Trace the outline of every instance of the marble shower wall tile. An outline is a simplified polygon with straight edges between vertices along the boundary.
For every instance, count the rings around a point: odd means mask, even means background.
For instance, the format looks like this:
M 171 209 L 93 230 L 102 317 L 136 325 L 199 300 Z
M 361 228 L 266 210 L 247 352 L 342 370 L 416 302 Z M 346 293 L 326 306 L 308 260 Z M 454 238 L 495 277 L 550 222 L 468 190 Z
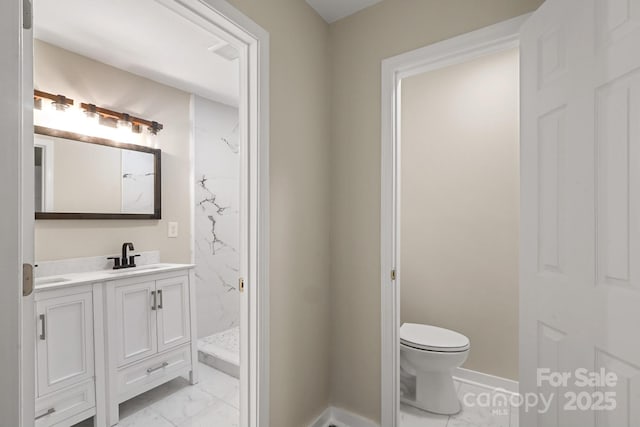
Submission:
M 239 268 L 239 176 L 240 162 L 238 139 L 238 109 L 195 96 L 194 102 L 195 174 L 195 256 L 197 289 L 198 337 L 205 337 L 238 326 L 240 313 L 239 293 L 237 287 Z

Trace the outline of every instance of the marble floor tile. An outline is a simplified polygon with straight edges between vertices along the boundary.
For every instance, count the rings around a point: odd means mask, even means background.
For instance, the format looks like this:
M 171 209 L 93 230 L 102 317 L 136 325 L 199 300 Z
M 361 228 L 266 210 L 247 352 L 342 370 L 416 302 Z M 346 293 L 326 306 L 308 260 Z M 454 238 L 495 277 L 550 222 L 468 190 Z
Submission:
M 218 401 L 208 407 L 203 411 L 196 415 L 187 419 L 178 425 L 178 427 L 238 427 L 240 422 L 240 417 L 239 410 L 229 405 L 222 401 Z
M 157 412 L 165 418 L 172 422 L 174 425 L 178 425 L 201 412 L 209 406 L 220 401 L 208 393 L 204 392 L 201 388 L 195 386 L 180 390 L 172 395 L 153 403 L 150 408 Z
M 174 427 L 174 425 L 151 408 L 145 408 L 125 418 L 121 418 L 120 422 L 118 423 L 118 427 Z
M 125 402 L 120 405 L 120 421 L 117 427 L 212 427 L 235 427 L 239 425 L 239 380 L 200 363 L 199 368 L 200 376 L 198 384 L 192 387 L 185 378 L 177 378 Z M 87 419 L 73 427 L 93 427 L 93 419 Z
M 475 405 L 465 406 L 463 398 L 468 395 L 467 402 L 475 402 L 475 398 L 481 394 L 492 397 L 496 394 L 491 388 L 482 386 L 455 381 L 456 390 L 463 406 L 462 411 L 458 414 L 451 417 L 434 414 L 406 405 L 401 405 L 400 423 L 400 427 L 518 427 L 518 409 L 509 407 L 485 407 Z
M 400 413 L 400 427 L 447 427 L 447 423 L 450 418 L 447 416 L 434 414 L 420 410 L 409 405 L 401 404 Z
M 236 408 L 239 408 L 239 380 L 229 375 L 203 364 L 199 364 L 199 373 L 200 381 L 198 385 L 202 390 L 208 393 L 230 405 Z
M 488 396 L 487 402 L 490 402 L 494 393 L 491 389 L 470 384 L 463 383 L 458 391 L 458 395 L 463 403 L 463 410 L 458 414 L 450 417 L 447 427 L 509 427 L 510 423 L 510 408 L 485 406 L 476 403 L 476 399 L 482 400 L 482 396 Z M 467 401 L 474 402 L 474 406 L 467 406 L 465 402 L 465 395 Z

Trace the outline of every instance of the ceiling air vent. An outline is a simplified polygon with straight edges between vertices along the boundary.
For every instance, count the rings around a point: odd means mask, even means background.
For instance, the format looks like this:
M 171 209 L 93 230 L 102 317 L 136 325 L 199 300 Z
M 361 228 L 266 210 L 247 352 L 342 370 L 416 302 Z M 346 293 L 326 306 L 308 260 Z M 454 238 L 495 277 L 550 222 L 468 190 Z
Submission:
M 222 42 L 208 48 L 208 50 L 230 61 L 238 59 L 239 55 L 237 49 L 231 45 L 225 42 Z

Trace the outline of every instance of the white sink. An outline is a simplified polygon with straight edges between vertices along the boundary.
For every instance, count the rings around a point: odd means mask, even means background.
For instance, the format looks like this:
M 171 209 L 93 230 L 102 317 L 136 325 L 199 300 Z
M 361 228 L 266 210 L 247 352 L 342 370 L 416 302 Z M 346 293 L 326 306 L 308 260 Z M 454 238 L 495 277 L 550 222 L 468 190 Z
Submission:
M 40 279 L 36 278 L 35 281 L 36 285 L 56 284 L 70 281 L 72 279 L 62 278 L 57 277 L 59 278 L 53 277 L 55 278 L 42 278 Z
M 138 272 L 154 270 L 164 268 L 167 266 L 163 264 L 157 264 L 153 265 L 143 266 L 131 268 L 125 268 L 111 271 L 106 274 L 121 274 L 129 272 Z

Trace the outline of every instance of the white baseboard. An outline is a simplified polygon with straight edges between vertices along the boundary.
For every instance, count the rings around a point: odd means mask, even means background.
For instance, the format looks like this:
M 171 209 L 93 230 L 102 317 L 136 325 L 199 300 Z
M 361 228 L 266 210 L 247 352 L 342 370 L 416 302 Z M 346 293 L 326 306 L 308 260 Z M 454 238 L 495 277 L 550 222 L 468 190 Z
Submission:
M 329 407 L 312 423 L 308 427 L 328 427 L 332 426 L 339 427 L 381 427 L 377 423 L 341 408 Z
M 311 427 L 326 427 L 330 425 L 331 417 L 331 408 L 329 407 L 313 422 L 308 426 Z
M 380 425 L 370 420 L 343 409 L 334 407 L 329 407 L 313 422 L 308 427 L 328 427 L 332 426 L 339 427 L 380 427 Z M 513 393 L 518 393 L 519 387 L 519 383 L 516 381 L 462 368 L 457 368 L 453 374 L 455 379 L 461 382 L 492 389 L 501 389 Z
M 518 393 L 519 389 L 519 383 L 516 381 L 471 370 L 462 368 L 458 368 L 452 373 L 455 379 L 461 382 L 481 386 L 486 388 L 499 389 L 497 388 L 513 393 Z

